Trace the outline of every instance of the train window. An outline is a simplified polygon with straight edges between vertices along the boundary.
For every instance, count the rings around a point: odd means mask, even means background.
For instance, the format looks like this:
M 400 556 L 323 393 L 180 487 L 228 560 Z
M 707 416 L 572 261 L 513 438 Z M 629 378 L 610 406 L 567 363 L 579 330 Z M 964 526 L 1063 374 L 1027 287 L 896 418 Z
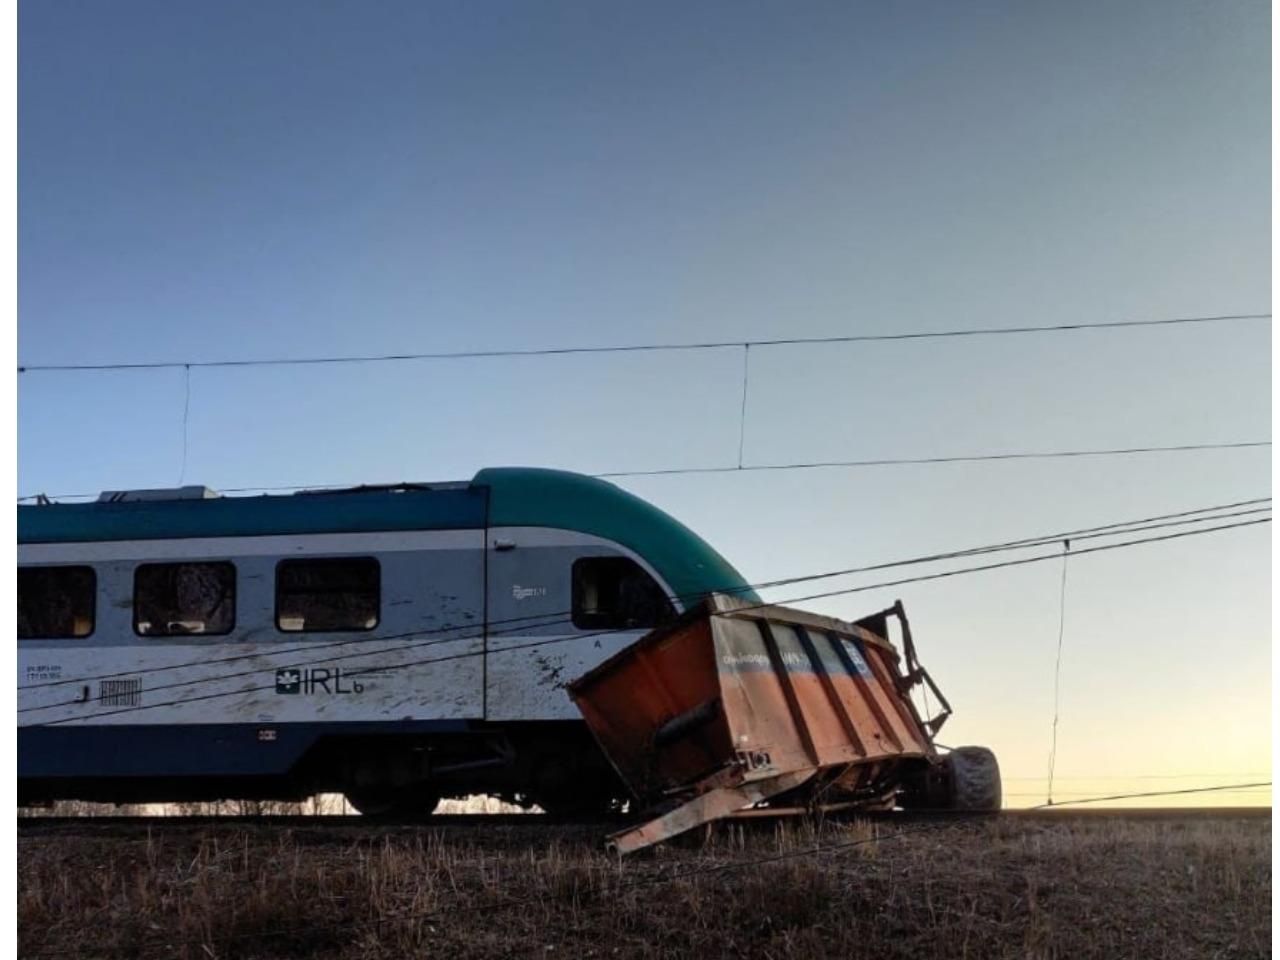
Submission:
M 218 635 L 230 633 L 235 624 L 235 606 L 236 570 L 231 562 L 187 562 L 141 565 L 135 570 L 133 615 L 135 633 L 145 636 Z
M 572 569 L 572 617 L 574 625 L 581 629 L 607 629 L 652 628 L 667 622 L 675 616 L 670 600 L 650 575 L 631 559 L 624 557 L 591 557 L 575 560 Z
M 279 630 L 289 632 L 317 632 L 369 630 L 376 626 L 380 618 L 380 565 L 374 557 L 351 557 L 280 561 L 276 571 L 276 622 Z
M 18 639 L 80 638 L 89 636 L 94 630 L 96 598 L 96 574 L 91 566 L 50 566 L 46 567 L 19 567 L 17 581 Z

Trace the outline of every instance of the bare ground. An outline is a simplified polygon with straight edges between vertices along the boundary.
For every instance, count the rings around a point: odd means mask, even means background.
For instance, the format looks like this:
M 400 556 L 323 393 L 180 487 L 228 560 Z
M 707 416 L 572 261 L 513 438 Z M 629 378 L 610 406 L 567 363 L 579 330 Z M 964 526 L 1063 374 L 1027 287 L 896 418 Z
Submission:
M 1271 844 L 1269 819 L 1190 817 L 1152 820 L 1101 817 L 906 825 L 861 822 L 718 829 L 713 835 L 622 862 L 600 850 L 599 828 L 526 826 L 325 830 L 293 826 L 202 825 L 117 833 L 102 829 L 19 835 L 18 882 L 19 954 L 24 957 L 189 958 L 595 957 L 628 958 L 745 956 L 767 958 L 1185 958 L 1270 956 Z

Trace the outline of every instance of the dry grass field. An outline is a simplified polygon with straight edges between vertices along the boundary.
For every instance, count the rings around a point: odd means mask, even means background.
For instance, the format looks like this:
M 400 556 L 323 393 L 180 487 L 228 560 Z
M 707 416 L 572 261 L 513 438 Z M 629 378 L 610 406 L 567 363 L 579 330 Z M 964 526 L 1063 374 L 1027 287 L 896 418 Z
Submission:
M 239 958 L 562 957 L 631 958 L 745 956 L 767 958 L 1189 958 L 1270 956 L 1271 915 L 1270 819 L 1190 816 L 1149 820 L 1095 816 L 914 824 L 867 822 L 722 827 L 707 836 L 622 862 L 599 848 L 600 828 L 526 825 L 352 828 L 228 824 L 177 826 L 122 832 L 106 827 L 20 832 L 18 870 L 19 955 L 31 958 Z M 842 850 L 812 854 L 813 850 L 841 844 Z

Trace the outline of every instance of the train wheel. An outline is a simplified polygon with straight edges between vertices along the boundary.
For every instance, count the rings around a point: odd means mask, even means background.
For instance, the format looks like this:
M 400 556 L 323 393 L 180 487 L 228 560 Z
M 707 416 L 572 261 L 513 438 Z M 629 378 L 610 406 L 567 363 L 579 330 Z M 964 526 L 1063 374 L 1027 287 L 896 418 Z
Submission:
M 381 787 L 353 790 L 345 794 L 347 801 L 363 816 L 377 818 L 421 818 L 429 816 L 435 810 L 441 798 L 438 793 L 420 787 L 408 788 Z

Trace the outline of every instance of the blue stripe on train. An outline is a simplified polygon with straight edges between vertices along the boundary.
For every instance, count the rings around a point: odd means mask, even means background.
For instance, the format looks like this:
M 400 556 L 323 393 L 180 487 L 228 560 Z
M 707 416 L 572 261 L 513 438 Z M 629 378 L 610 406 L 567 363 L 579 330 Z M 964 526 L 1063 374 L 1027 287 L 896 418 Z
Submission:
M 45 726 L 19 727 L 18 731 L 18 779 L 60 778 L 266 776 L 286 773 L 323 736 L 460 733 L 472 728 L 467 720 L 428 720 L 424 721 L 263 724 Z

